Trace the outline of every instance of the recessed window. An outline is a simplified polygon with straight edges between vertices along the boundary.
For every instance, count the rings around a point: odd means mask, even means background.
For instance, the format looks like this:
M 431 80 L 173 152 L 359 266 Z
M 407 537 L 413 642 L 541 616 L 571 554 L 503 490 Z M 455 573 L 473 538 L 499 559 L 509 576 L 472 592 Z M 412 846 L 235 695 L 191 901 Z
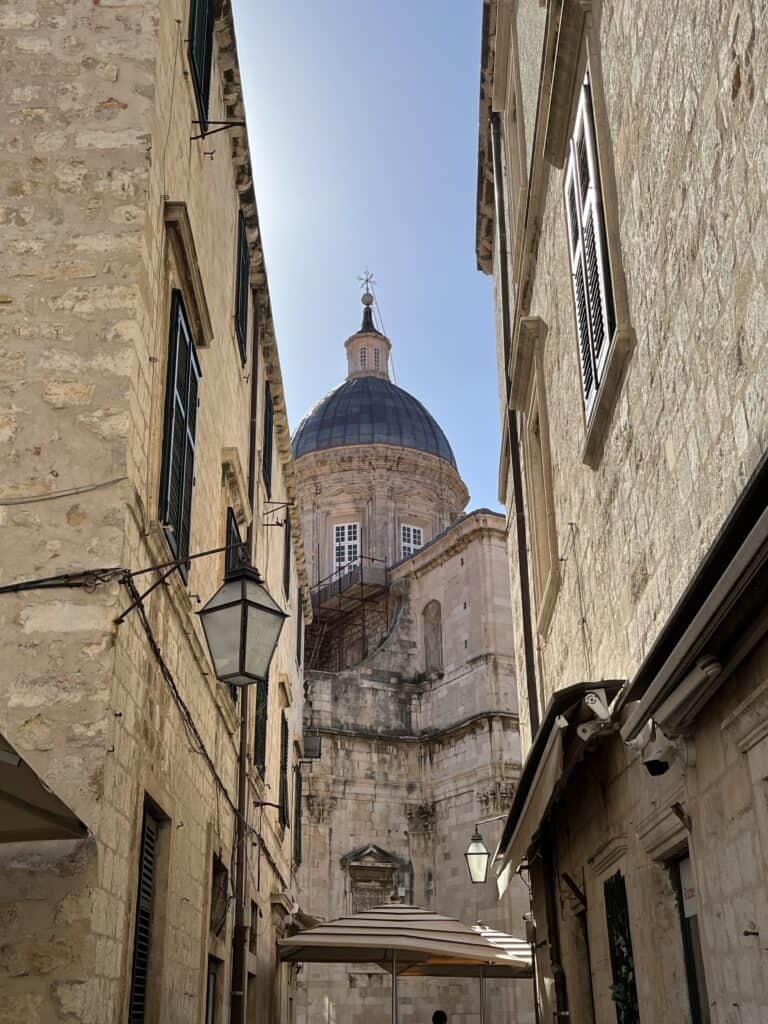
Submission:
M 203 129 L 207 127 L 209 103 L 213 46 L 214 12 L 214 0 L 191 0 L 190 9 L 188 49 L 192 80 L 197 102 L 200 123 Z
M 266 383 L 265 390 L 264 429 L 263 436 L 262 459 L 262 476 L 267 497 L 271 498 L 272 479 L 273 445 L 274 411 L 274 406 L 269 383 Z
M 238 213 L 236 282 L 235 313 L 235 325 L 239 351 L 243 365 L 247 360 L 248 301 L 250 290 L 250 257 L 247 240 L 245 222 L 242 212 Z
M 401 558 L 410 557 L 423 546 L 423 532 L 422 528 L 411 525 L 401 524 Z
M 593 110 L 589 77 L 588 73 L 581 88 L 574 132 L 571 138 L 565 178 L 565 205 L 583 399 L 586 417 L 588 422 L 601 384 L 615 325 L 614 302 L 604 223 L 602 195 L 595 137 Z
M 283 586 L 285 598 L 288 599 L 290 595 L 291 579 L 291 561 L 292 549 L 291 520 L 290 511 L 286 510 L 284 526 L 283 569 Z
M 302 664 L 303 658 L 304 630 L 304 619 L 302 607 L 303 593 L 300 587 L 297 594 L 296 625 L 296 661 L 299 668 Z
M 150 968 L 150 955 L 152 944 L 155 913 L 157 867 L 160 820 L 149 807 L 145 807 L 143 816 L 138 871 L 138 888 L 135 918 L 135 925 L 129 1008 L 129 1020 L 139 1023 L 145 1021 Z
M 367 349 L 363 346 L 360 350 L 360 355 L 359 359 L 360 363 L 360 368 L 364 370 L 367 366 Z
M 172 551 L 177 558 L 185 558 L 189 553 L 190 527 L 194 479 L 196 434 L 200 371 L 180 291 L 174 291 L 172 301 L 168 360 L 159 510 L 159 517 Z
M 686 855 L 671 865 L 672 878 L 676 891 L 680 915 L 691 1016 L 693 1024 L 710 1024 L 710 1015 L 698 917 L 699 913 L 697 886 L 690 856 Z
M 289 738 L 289 729 L 286 715 L 283 710 L 281 717 L 281 737 L 280 760 L 279 792 L 278 801 L 278 816 L 280 825 L 284 828 L 288 826 L 289 822 L 288 772 Z
M 340 570 L 357 564 L 359 557 L 359 523 L 348 523 L 333 526 L 334 562 L 334 570 Z
M 265 680 L 261 680 L 256 683 L 254 746 L 253 763 L 261 778 L 265 778 L 268 710 L 268 685 Z
M 294 823 L 293 846 L 293 857 L 294 867 L 298 867 L 301 863 L 302 859 L 302 833 L 301 829 L 302 821 L 302 777 L 300 767 L 297 765 L 294 769 Z
M 380 369 L 381 361 L 379 348 L 374 348 L 373 353 L 373 361 L 374 369 Z

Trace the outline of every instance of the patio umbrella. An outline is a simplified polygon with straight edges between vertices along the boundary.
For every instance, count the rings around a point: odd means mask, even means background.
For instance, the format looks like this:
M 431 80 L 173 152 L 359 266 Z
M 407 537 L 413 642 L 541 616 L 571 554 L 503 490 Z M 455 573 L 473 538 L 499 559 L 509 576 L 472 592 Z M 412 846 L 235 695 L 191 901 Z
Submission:
M 530 947 L 511 936 L 494 933 L 498 938 L 493 942 L 483 935 L 483 928 L 473 929 L 456 920 L 411 906 L 393 902 L 349 917 L 328 921 L 279 941 L 279 957 L 286 962 L 373 963 L 392 974 L 392 1023 L 397 1024 L 397 976 L 477 976 L 481 981 L 481 1021 L 484 1014 L 483 986 L 486 978 L 530 978 L 532 974 Z

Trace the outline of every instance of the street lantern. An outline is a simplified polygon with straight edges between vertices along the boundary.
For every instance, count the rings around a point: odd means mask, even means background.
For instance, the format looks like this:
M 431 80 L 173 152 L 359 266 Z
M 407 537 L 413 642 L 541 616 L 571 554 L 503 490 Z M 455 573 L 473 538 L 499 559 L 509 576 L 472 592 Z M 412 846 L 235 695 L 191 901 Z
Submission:
M 464 854 L 466 859 L 472 884 L 481 884 L 486 882 L 490 854 L 477 827 Z
M 287 614 L 279 607 L 269 593 L 258 571 L 250 566 L 240 566 L 225 575 L 224 583 L 199 613 L 217 678 L 230 685 L 246 686 L 265 679 Z

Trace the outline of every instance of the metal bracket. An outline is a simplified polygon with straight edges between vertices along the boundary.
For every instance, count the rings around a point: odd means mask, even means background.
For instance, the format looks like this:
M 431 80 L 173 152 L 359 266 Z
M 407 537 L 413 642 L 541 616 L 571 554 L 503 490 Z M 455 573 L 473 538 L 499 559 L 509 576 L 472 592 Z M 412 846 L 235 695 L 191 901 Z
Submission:
M 244 120 L 238 121 L 210 121 L 204 122 L 196 120 L 191 123 L 201 127 L 201 134 L 189 136 L 191 141 L 205 138 L 209 135 L 214 134 L 236 127 L 245 127 L 246 122 Z M 209 130 L 210 125 L 217 126 Z

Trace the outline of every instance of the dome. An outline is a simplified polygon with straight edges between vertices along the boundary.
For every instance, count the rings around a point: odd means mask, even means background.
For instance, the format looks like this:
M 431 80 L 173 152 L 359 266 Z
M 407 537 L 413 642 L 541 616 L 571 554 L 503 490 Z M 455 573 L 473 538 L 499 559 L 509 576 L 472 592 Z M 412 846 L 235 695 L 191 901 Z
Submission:
M 374 376 L 355 376 L 349 378 L 333 389 L 310 410 L 298 426 L 293 438 L 293 453 L 295 458 L 317 451 L 353 445 L 387 444 L 421 451 L 443 459 L 456 469 L 455 457 L 445 434 L 432 416 L 418 400 L 386 378 Z

